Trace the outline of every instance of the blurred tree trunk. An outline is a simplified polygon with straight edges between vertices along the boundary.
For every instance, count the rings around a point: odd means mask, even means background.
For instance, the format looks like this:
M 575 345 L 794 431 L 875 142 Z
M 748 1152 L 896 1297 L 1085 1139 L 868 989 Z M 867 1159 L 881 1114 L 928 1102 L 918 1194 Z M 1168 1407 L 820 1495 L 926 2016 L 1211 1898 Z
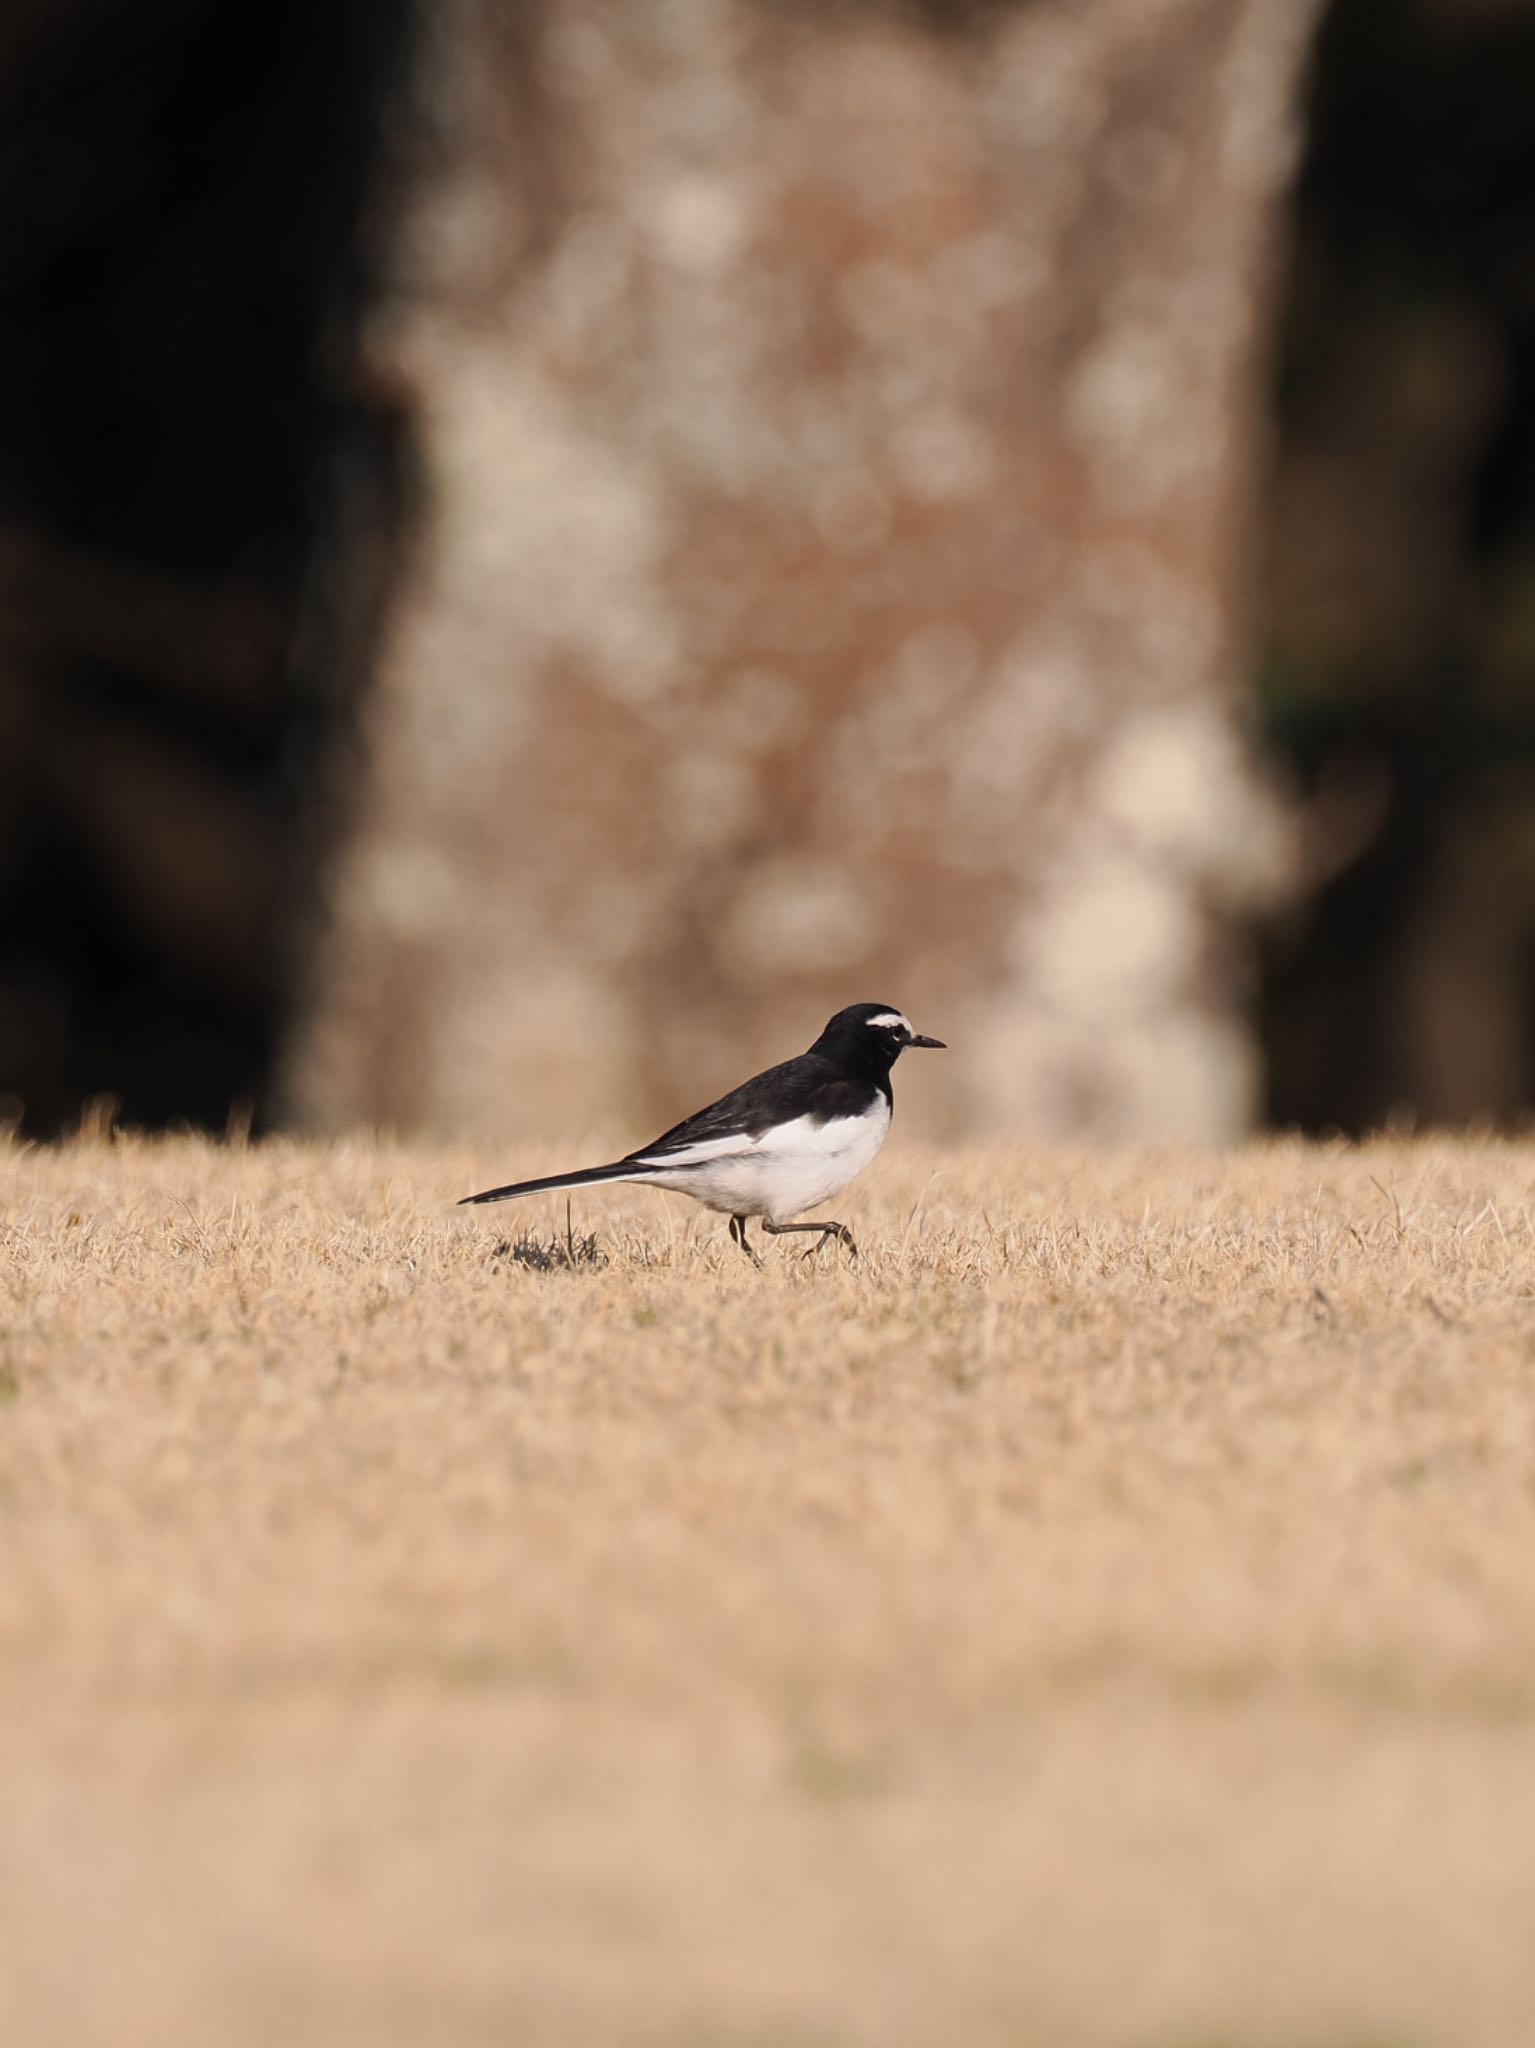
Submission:
M 538 10 L 443 9 L 433 73 L 440 125 L 465 139 L 405 237 L 391 349 L 420 394 L 436 505 L 430 555 L 400 616 L 373 710 L 373 780 L 334 901 L 334 954 L 291 1068 L 292 1102 L 314 1123 L 508 1130 L 585 1116 L 632 1135 L 808 1038 L 835 1005 L 888 999 L 955 1044 L 942 1092 L 951 1127 L 1224 1137 L 1246 1125 L 1257 1090 L 1237 922 L 1283 873 L 1283 834 L 1247 763 L 1239 721 L 1277 211 L 1294 157 L 1291 108 L 1316 9 L 1311 0 L 1053 0 L 998 6 L 552 0 Z
M 1308 95 L 1307 146 L 1294 204 L 1295 250 L 1279 331 L 1280 391 L 1260 696 L 1269 742 L 1290 762 L 1306 883 L 1265 934 L 1263 1014 L 1270 1114 L 1280 1123 L 1360 1132 L 1390 1120 L 1517 1122 L 1535 1099 L 1535 302 L 1530 283 L 1535 224 L 1535 6 L 1466 7 L 1457 0 L 1335 0 L 1317 44 Z
M 262 1121 L 309 943 L 318 872 L 339 818 L 337 764 L 372 658 L 409 510 L 409 423 L 398 403 L 368 383 L 360 349 L 389 120 L 413 44 L 409 0 L 135 0 L 10 0 L 0 32 L 0 1118 L 44 1136 L 72 1126 L 93 1097 L 111 1095 L 132 1123 Z

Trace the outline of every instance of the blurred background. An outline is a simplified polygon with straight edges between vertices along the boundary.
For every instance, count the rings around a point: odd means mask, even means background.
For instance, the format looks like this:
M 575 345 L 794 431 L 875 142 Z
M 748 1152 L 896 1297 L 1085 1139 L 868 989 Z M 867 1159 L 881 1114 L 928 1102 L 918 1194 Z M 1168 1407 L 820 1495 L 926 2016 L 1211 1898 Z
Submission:
M 502 1135 L 587 1124 L 636 1135 L 808 1039 L 843 1001 L 890 1000 L 954 1046 L 942 1082 L 902 1109 L 930 1131 L 1229 1139 L 1269 1122 L 1315 1130 L 1522 1118 L 1535 1081 L 1535 0 L 262 0 L 13 0 L 0 31 L 0 1115 L 53 1136 L 105 1095 L 126 1122 Z

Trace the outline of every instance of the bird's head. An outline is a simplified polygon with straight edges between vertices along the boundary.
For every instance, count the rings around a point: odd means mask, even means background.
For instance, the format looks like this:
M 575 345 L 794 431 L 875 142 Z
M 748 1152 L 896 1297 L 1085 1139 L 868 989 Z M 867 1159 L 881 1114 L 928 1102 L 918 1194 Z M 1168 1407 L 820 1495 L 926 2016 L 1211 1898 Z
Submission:
M 917 1033 L 903 1013 L 887 1004 L 869 1002 L 848 1006 L 830 1019 L 814 1049 L 831 1052 L 861 1064 L 868 1063 L 887 1068 L 908 1048 L 946 1049 L 943 1041 Z

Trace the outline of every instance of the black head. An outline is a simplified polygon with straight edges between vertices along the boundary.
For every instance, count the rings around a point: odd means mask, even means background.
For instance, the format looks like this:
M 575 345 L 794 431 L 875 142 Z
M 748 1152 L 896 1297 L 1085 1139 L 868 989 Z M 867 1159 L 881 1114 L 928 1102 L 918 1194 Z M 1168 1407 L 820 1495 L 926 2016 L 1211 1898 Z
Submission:
M 909 1048 L 946 1049 L 942 1041 L 916 1033 L 905 1016 L 891 1005 L 871 1002 L 851 1005 L 832 1016 L 812 1050 L 854 1068 L 886 1073 L 902 1052 Z

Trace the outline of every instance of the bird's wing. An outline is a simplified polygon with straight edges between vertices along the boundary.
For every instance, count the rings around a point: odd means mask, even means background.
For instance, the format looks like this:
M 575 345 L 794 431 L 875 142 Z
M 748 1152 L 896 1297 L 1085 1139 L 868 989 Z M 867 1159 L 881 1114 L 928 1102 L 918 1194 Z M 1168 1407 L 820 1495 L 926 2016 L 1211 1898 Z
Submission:
M 866 1107 L 867 1092 L 838 1077 L 828 1062 L 807 1053 L 760 1073 L 628 1156 L 640 1164 L 659 1161 L 688 1164 L 756 1149 L 770 1129 L 806 1116 L 815 1124 L 858 1114 Z

